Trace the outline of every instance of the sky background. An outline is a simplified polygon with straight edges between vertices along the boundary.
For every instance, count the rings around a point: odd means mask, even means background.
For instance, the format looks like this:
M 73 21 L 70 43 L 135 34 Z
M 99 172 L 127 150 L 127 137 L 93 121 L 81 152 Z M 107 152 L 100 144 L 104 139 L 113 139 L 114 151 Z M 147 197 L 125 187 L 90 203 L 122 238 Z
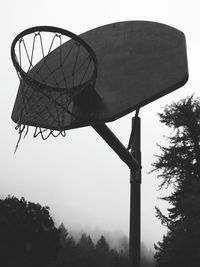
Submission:
M 196 98 L 200 96 L 199 89 L 200 35 L 199 31 L 200 19 L 199 13 L 200 7 L 199 1 L 195 0 L 187 1 L 180 0 L 156 1 L 136 1 L 118 0 L 96 1 L 87 0 L 83 1 L 43 0 L 27 1 L 21 0 L 16 1 L 6 0 L 1 7 L 0 25 L 1 29 L 0 70 L 1 79 L 0 102 L 0 120 L 1 124 L 0 141 L 0 156 L 1 160 L 0 181 L 0 197 L 4 198 L 9 194 L 18 197 L 23 197 L 27 200 L 50 206 L 50 211 L 57 225 L 63 222 L 69 231 L 106 232 L 114 234 L 128 235 L 129 229 L 129 169 L 100 137 L 93 129 L 89 127 L 68 131 L 66 137 L 50 138 L 46 141 L 32 137 L 33 131 L 30 131 L 26 139 L 21 141 L 17 154 L 13 155 L 18 136 L 15 125 L 11 120 L 11 114 L 18 87 L 18 79 L 10 58 L 10 47 L 13 39 L 21 31 L 27 28 L 38 25 L 50 25 L 64 28 L 78 34 L 99 26 L 114 22 L 132 20 L 146 20 L 164 23 L 183 31 L 186 36 L 190 79 L 187 84 L 182 88 L 140 109 L 142 128 L 142 241 L 149 247 L 161 239 L 166 230 L 155 217 L 155 205 L 165 212 L 167 205 L 157 198 L 167 193 L 157 190 L 159 182 L 156 173 L 147 174 L 152 169 L 151 165 L 155 160 L 154 154 L 159 154 L 159 150 L 156 144 L 165 144 L 163 135 L 167 135 L 171 132 L 160 123 L 157 114 L 164 106 L 194 93 Z M 132 113 L 108 125 L 123 143 L 127 146 L 130 135 Z

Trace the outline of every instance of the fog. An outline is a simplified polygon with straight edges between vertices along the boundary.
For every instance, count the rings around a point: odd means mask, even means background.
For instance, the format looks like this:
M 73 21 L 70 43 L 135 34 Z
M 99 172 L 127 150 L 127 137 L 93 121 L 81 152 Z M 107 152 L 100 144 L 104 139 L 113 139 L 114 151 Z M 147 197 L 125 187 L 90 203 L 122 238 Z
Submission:
M 68 231 L 70 236 L 77 242 L 79 241 L 82 235 L 83 234 L 87 234 L 86 235 L 91 237 L 94 243 L 95 243 L 99 240 L 102 235 L 106 238 L 106 240 L 109 244 L 110 247 L 117 250 L 118 252 L 122 252 L 128 255 L 129 247 L 129 240 L 128 236 L 119 231 L 112 232 L 108 232 L 100 229 L 94 229 L 88 228 L 84 230 L 80 231 L 81 230 L 74 231 L 76 230 L 72 231 L 65 226 L 65 227 Z M 154 251 L 153 249 L 148 247 L 143 241 L 141 244 L 141 260 L 142 260 L 151 264 L 154 264 Z
M 195 93 L 195 97 L 199 97 L 199 88 L 200 36 L 199 31 L 200 19 L 199 12 L 200 8 L 198 0 L 192 2 L 184 0 L 163 1 L 155 0 L 151 1 L 143 0 L 135 2 L 130 0 L 118 1 L 90 1 L 51 1 L 27 1 L 23 0 L 15 1 L 8 0 L 3 3 L 1 9 L 1 29 L 2 39 L 0 52 L 1 58 L 0 70 L 1 74 L 0 120 L 1 124 L 0 143 L 1 149 L 0 153 L 1 163 L 0 180 L 1 188 L 0 197 L 3 198 L 10 194 L 19 198 L 23 197 L 27 200 L 49 206 L 53 217 L 57 226 L 62 223 L 76 236 L 85 231 L 96 239 L 104 232 L 112 246 L 120 247 L 129 234 L 129 208 L 130 204 L 129 169 L 98 135 L 89 127 L 68 131 L 66 137 L 52 138 L 44 141 L 39 138 L 32 138 L 32 128 L 27 137 L 21 141 L 17 152 L 14 156 L 14 150 L 19 136 L 15 128 L 16 124 L 10 119 L 19 83 L 18 78 L 12 64 L 10 56 L 10 46 L 15 36 L 24 29 L 38 25 L 50 25 L 64 28 L 78 34 L 99 26 L 118 21 L 137 20 L 144 20 L 155 21 L 167 24 L 182 30 L 186 34 L 190 77 L 188 83 L 182 88 L 142 108 L 140 114 L 142 125 L 142 202 L 141 235 L 144 246 L 153 250 L 153 244 L 161 240 L 166 230 L 155 217 L 155 205 L 165 212 L 168 206 L 157 198 L 166 193 L 157 191 L 159 183 L 156 174 L 148 174 L 155 159 L 154 154 L 159 154 L 160 152 L 156 144 L 165 144 L 163 136 L 170 132 L 159 122 L 157 114 L 165 105 Z M 126 147 L 128 143 L 131 128 L 132 113 L 108 125 Z

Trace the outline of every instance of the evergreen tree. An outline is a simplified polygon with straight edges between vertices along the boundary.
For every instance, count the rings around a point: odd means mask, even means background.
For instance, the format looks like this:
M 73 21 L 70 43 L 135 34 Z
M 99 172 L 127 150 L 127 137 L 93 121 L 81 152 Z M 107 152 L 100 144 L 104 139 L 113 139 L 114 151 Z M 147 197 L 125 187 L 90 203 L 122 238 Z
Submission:
M 69 238 L 68 234 L 69 236 L 68 232 L 63 223 L 61 223 L 60 227 L 59 225 L 60 237 L 60 242 L 61 246 L 64 246 L 66 243 L 68 238 Z
M 73 238 L 69 235 L 68 231 L 65 227 L 63 223 L 59 226 L 60 234 L 60 239 L 61 249 L 58 256 L 57 260 L 53 266 L 54 267 L 60 267 L 69 266 L 73 267 L 78 266 L 78 264 L 80 261 L 80 257 L 79 252 L 77 249 L 76 244 Z
M 157 216 L 163 225 L 167 226 L 169 232 L 164 236 L 163 241 L 155 245 L 156 251 L 155 257 L 157 261 L 157 266 L 162 267 L 187 267 L 191 266 L 193 267 L 200 266 L 200 99 L 195 100 L 192 96 L 166 107 L 160 116 L 161 122 L 173 129 L 173 133 L 169 140 L 169 147 L 161 147 L 162 154 L 157 157 L 157 161 L 153 165 L 155 170 L 162 172 L 157 176 L 162 179 L 160 188 L 168 187 L 172 185 L 173 189 L 172 195 L 161 198 L 170 203 L 172 207 L 168 209 L 168 215 L 163 215 L 160 210 L 156 207 Z
M 108 253 L 110 249 L 109 246 L 109 245 L 106 240 L 104 236 L 101 236 L 99 240 L 97 242 L 96 246 L 96 250 L 98 253 L 103 255 Z
M 87 236 L 84 232 L 81 237 L 77 246 L 77 248 L 79 251 L 79 255 L 81 255 L 81 261 L 83 265 L 83 266 L 90 267 L 94 267 L 96 266 L 95 251 L 95 246 L 90 236 Z
M 93 251 L 95 248 L 95 246 L 90 236 L 87 236 L 84 232 L 84 235 L 83 233 L 78 244 L 85 250 L 89 251 Z
M 109 255 L 110 249 L 109 245 L 106 240 L 104 236 L 101 236 L 99 240 L 97 241 L 95 249 L 96 251 L 96 256 L 98 263 L 97 267 L 98 266 L 99 267 L 103 266 L 108 267 L 109 265 Z

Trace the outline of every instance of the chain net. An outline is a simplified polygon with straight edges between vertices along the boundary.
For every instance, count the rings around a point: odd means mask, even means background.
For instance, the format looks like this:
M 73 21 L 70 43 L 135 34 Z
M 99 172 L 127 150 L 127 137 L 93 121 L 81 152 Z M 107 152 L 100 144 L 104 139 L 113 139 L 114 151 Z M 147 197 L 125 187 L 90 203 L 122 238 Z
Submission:
M 18 94 L 20 94 L 20 107 L 18 111 L 18 120 L 16 128 L 19 133 L 19 138 L 16 147 L 17 148 L 22 136 L 26 136 L 29 130 L 29 126 L 35 126 L 34 137 L 40 135 L 45 140 L 50 136 L 56 137 L 60 135 L 65 137 L 66 133 L 65 125 L 71 120 L 76 119 L 82 119 L 80 114 L 76 114 L 73 108 L 72 102 L 85 90 L 89 90 L 94 88 L 95 78 L 95 70 L 96 66 L 93 58 L 88 50 L 78 41 L 65 35 L 55 32 L 37 31 L 28 34 L 20 38 L 15 45 L 15 58 L 19 67 L 17 69 L 18 76 L 20 80 L 20 85 Z

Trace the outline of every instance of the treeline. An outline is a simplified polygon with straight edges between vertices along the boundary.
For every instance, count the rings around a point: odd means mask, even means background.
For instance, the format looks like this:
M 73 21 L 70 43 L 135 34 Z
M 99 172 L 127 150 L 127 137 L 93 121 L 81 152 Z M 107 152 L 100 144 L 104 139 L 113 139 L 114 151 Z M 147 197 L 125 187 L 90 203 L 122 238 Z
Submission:
M 109 267 L 128 267 L 128 258 L 127 251 L 122 251 L 118 252 L 110 247 L 104 236 L 101 236 L 95 244 L 89 235 L 83 234 L 78 242 L 76 243 L 73 238 L 68 235 L 68 232 L 62 224 L 59 229 L 60 229 L 60 235 L 61 249 L 59 253 L 56 261 L 53 266 L 58 267 L 63 267 L 67 266 L 74 267 L 102 267 L 100 266 Z
M 83 234 L 77 242 L 74 241 L 73 237 L 69 235 L 68 231 L 62 223 L 59 228 L 56 228 L 49 212 L 49 207 L 43 207 L 39 204 L 26 201 L 24 198 L 19 199 L 10 196 L 5 199 L 0 199 L 0 266 L 7 267 L 91 267 L 128 267 L 128 242 L 123 242 L 123 249 L 119 250 L 116 250 L 110 247 L 104 236 L 101 236 L 95 244 L 89 235 Z M 141 267 L 152 267 L 153 264 L 148 257 L 143 257 L 142 260 Z
M 75 242 L 73 238 L 69 236 L 68 232 L 65 228 L 63 224 L 59 227 L 60 231 L 60 235 L 61 239 L 60 240 L 62 247 L 60 252 L 56 261 L 52 267 L 68 267 L 66 266 L 75 267 L 129 267 L 128 260 L 128 244 L 123 244 L 123 248 L 121 250 L 117 250 L 110 247 L 103 234 L 95 244 L 90 236 L 83 233 L 78 242 Z M 142 257 L 141 262 L 141 267 L 154 267 L 153 261 L 151 261 L 148 257 Z

